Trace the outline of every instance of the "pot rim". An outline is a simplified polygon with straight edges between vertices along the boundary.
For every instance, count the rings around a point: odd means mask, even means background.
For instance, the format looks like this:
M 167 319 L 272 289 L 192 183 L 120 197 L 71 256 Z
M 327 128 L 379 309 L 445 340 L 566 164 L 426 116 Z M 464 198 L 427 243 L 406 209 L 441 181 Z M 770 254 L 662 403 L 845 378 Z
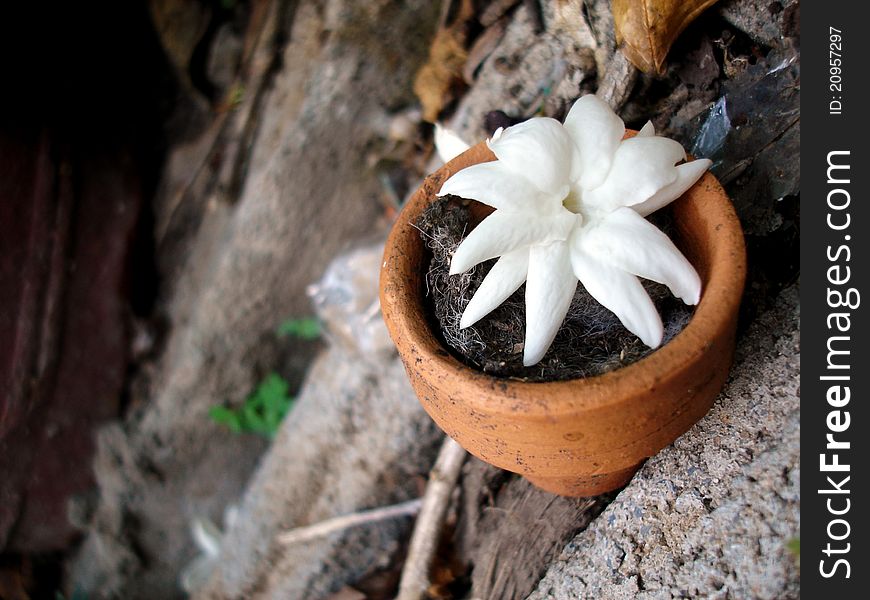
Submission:
M 701 298 L 688 325 L 670 341 L 635 363 L 596 376 L 551 382 L 528 382 L 490 375 L 463 364 L 444 347 L 432 329 L 424 306 L 422 282 L 426 272 L 413 273 L 413 255 L 426 255 L 423 242 L 414 224 L 446 179 L 456 172 L 472 164 L 496 160 L 482 141 L 428 177 L 403 208 L 387 240 L 380 278 L 382 312 L 392 338 L 405 342 L 417 361 L 426 360 L 436 379 L 464 379 L 470 392 L 462 399 L 470 408 L 493 414 L 515 413 L 518 398 L 534 398 L 540 392 L 547 391 L 547 401 L 523 404 L 524 419 L 546 421 L 593 411 L 617 409 L 640 388 L 654 389 L 664 379 L 691 369 L 710 348 L 718 332 L 727 329 L 740 304 L 746 271 L 745 247 L 740 223 L 732 204 L 716 178 L 708 172 L 674 204 L 678 229 L 682 232 L 681 214 L 691 212 L 701 225 L 690 233 L 703 238 L 686 244 L 696 248 L 704 264 L 694 264 L 702 280 Z M 710 271 L 709 265 L 729 266 Z

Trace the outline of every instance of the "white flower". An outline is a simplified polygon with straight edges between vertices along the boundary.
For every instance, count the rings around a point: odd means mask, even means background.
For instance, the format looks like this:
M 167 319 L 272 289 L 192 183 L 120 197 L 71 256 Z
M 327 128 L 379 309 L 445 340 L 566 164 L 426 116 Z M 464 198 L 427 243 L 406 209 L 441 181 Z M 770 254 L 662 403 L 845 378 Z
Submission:
M 535 118 L 498 132 L 487 143 L 498 160 L 467 167 L 446 181 L 438 195 L 451 194 L 480 201 L 497 209 L 474 229 L 458 247 L 452 259 L 450 274 L 461 273 L 486 260 L 500 256 L 463 312 L 460 327 L 469 327 L 502 303 L 525 282 L 526 328 L 523 363 L 528 367 L 540 361 L 551 344 L 569 308 L 578 280 L 597 301 L 616 314 L 625 327 L 653 349 L 662 343 L 663 331 L 662 319 L 637 277 L 642 277 L 667 285 L 672 293 L 688 304 L 698 304 L 701 284 L 697 272 L 665 234 L 643 217 L 673 201 L 694 184 L 711 164 L 706 158 L 674 166 L 687 157 L 681 145 L 671 139 L 656 137 L 650 122 L 635 137 L 623 140 L 624 122 L 602 101 L 591 94 L 576 101 L 563 124 L 551 118 Z

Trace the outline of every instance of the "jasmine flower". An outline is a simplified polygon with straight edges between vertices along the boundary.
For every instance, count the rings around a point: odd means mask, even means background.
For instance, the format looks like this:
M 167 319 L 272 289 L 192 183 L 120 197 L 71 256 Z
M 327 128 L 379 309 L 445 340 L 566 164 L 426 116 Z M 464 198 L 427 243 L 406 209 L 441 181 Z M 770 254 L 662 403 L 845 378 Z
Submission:
M 563 124 L 551 118 L 535 118 L 499 131 L 487 143 L 498 160 L 468 167 L 450 177 L 439 192 L 477 200 L 496 209 L 467 236 L 457 249 L 451 261 L 451 274 L 459 274 L 486 260 L 500 257 L 464 310 L 460 327 L 473 326 L 526 282 L 526 328 L 523 362 L 527 367 L 541 361 L 565 318 L 579 281 L 596 300 L 617 315 L 625 327 L 653 349 L 661 344 L 663 333 L 662 319 L 637 277 L 662 283 L 687 304 L 698 304 L 702 284 L 696 271 L 665 234 L 643 218 L 679 197 L 699 179 L 711 164 L 706 158 L 676 165 L 687 158 L 684 150 L 676 141 L 656 136 L 650 122 L 635 137 L 624 140 L 625 124 L 604 102 L 591 95 L 577 100 Z

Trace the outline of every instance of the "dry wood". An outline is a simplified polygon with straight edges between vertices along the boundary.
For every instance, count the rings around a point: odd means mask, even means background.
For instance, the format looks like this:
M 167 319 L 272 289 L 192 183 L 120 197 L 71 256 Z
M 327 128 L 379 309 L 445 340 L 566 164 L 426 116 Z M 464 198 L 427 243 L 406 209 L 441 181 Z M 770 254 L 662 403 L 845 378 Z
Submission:
M 397 600 L 419 600 L 425 598 L 429 583 L 429 571 L 440 536 L 445 515 L 463 463 L 468 453 L 450 437 L 446 437 L 430 475 L 423 502 L 411 539 L 408 555 L 403 568 Z
M 357 526 L 403 516 L 413 516 L 419 512 L 422 504 L 422 499 L 415 499 L 403 503 L 349 514 L 322 521 L 313 525 L 296 528 L 281 534 L 277 538 L 278 542 L 285 545 L 289 545 L 324 537 L 333 533 Z
M 524 599 L 534 590 L 547 568 L 572 538 L 589 524 L 612 499 L 615 493 L 592 498 L 564 498 L 539 490 L 517 475 L 496 468 L 472 458 L 464 466 L 461 487 L 462 493 L 461 516 L 456 535 L 456 550 L 462 562 L 472 565 L 470 598 Z
M 462 69 L 463 79 L 469 85 L 473 85 L 477 70 L 491 53 L 495 50 L 505 34 L 510 19 L 502 18 L 491 25 L 476 39 L 468 53 L 465 64 Z

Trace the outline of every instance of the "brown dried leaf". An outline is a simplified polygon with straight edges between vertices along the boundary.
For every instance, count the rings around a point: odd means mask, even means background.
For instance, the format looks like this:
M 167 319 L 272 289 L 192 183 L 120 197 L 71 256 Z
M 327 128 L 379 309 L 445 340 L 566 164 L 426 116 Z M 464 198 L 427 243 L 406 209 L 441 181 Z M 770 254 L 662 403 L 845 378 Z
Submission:
M 616 37 L 617 41 L 626 57 L 641 71 L 663 74 L 665 58 L 671 46 L 679 35 L 698 15 L 718 0 L 613 0 L 612 4 Z
M 443 29 L 438 31 L 430 49 L 429 61 L 421 67 L 416 76 L 413 88 L 422 105 L 422 118 L 429 122 L 435 122 L 439 113 L 450 97 L 450 92 L 455 80 L 461 78 L 462 72 L 467 56 L 464 46 L 464 36 L 450 29 Z
M 423 120 L 434 123 L 443 106 L 451 99 L 451 92 L 455 84 L 462 79 L 462 71 L 468 55 L 466 48 L 467 37 L 466 26 L 474 14 L 474 8 L 471 0 L 456 0 L 458 4 L 455 16 L 450 24 L 446 23 L 447 16 L 454 0 L 449 0 L 444 0 L 441 24 L 431 44 L 427 62 L 419 70 L 415 78 L 413 89 L 421 103 Z

